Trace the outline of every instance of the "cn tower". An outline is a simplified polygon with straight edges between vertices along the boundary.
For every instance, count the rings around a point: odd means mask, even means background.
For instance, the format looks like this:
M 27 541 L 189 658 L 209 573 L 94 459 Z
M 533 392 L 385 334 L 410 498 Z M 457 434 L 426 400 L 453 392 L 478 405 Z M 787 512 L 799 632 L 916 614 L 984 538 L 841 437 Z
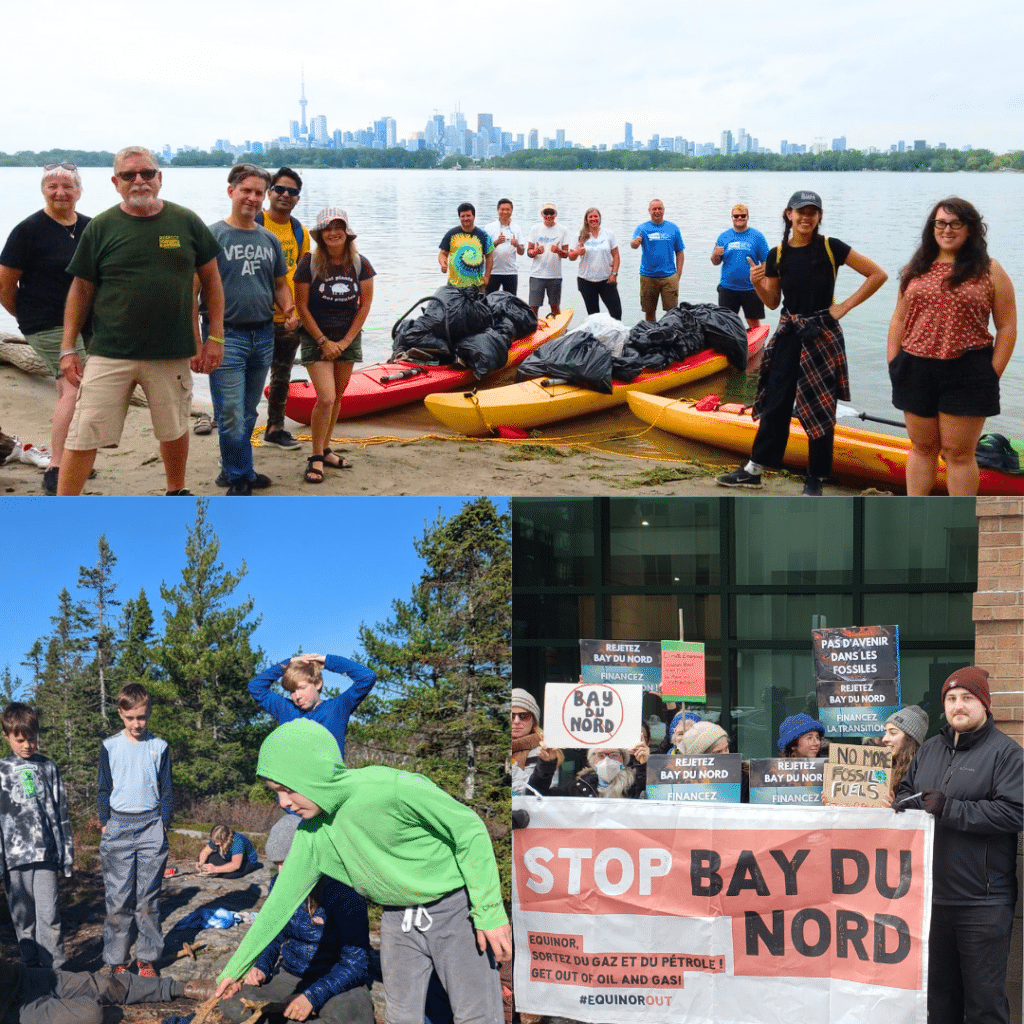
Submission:
M 307 134 L 306 111 L 306 107 L 307 101 L 304 92 L 304 68 L 301 73 L 301 96 L 299 101 L 301 109 L 301 135 L 304 136 Z

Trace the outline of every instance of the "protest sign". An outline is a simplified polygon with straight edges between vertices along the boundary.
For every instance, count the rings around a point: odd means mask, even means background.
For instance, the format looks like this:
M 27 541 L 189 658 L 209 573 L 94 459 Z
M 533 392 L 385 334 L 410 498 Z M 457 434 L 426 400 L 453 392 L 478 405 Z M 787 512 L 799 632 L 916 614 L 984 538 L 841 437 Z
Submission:
M 650 755 L 647 764 L 647 778 L 646 795 L 649 800 L 665 800 L 687 802 L 716 802 L 739 803 L 741 798 L 741 755 L 737 753 L 726 754 L 682 755 Z
M 753 759 L 749 760 L 750 804 L 821 804 L 825 758 L 808 759 L 792 757 Z
M 663 697 L 676 697 L 688 702 L 706 702 L 704 643 L 677 641 L 661 641 L 661 661 L 662 665 L 660 691 Z
M 883 735 L 885 720 L 900 707 L 898 625 L 812 629 L 814 661 L 819 718 L 829 737 L 866 737 Z
M 891 788 L 891 751 L 884 747 L 831 743 L 829 747 L 829 758 L 824 768 L 822 802 L 836 805 L 888 807 Z
M 631 749 L 641 740 L 643 688 L 632 684 L 612 685 L 583 682 L 578 684 L 566 683 L 549 683 L 545 685 L 544 719 L 545 742 L 549 747 L 592 748 L 617 747 Z
M 635 641 L 631 642 L 583 639 L 579 640 L 582 681 L 589 683 L 626 684 L 640 684 L 644 691 L 658 692 L 662 668 L 661 653 L 662 646 L 660 641 Z
M 924 1024 L 926 1017 L 926 947 L 930 922 L 933 818 L 925 813 L 817 807 L 756 807 L 722 804 L 685 806 L 661 801 L 514 798 L 513 809 L 529 809 L 530 827 L 513 832 L 513 909 L 516 1003 L 520 1011 L 617 1024 L 750 1024 L 862 1024 L 865 1012 L 889 1024 Z

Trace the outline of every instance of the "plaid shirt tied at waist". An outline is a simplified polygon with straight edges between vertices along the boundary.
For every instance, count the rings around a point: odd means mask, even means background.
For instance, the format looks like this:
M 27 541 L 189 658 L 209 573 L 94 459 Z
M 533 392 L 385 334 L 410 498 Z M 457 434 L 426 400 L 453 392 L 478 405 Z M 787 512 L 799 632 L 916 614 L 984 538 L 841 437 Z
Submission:
M 794 411 L 809 438 L 820 438 L 835 426 L 837 400 L 850 401 L 848 367 L 842 330 L 838 322 L 827 310 L 807 316 L 791 314 L 784 309 L 776 332 L 766 348 L 760 368 L 757 391 L 752 410 L 753 419 L 759 420 L 766 396 L 775 347 L 779 339 L 794 335 L 801 345 L 800 366 Z

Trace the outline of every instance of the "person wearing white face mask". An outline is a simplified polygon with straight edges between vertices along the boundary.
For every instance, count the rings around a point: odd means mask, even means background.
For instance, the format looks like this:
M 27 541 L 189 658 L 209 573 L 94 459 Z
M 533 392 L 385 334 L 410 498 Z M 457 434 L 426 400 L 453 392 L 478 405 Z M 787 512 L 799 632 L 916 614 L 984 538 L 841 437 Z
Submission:
M 646 765 L 650 750 L 646 743 L 641 742 L 630 750 L 619 748 L 602 748 L 590 750 L 587 755 L 587 766 L 567 786 L 550 790 L 550 795 L 641 799 L 645 797 L 646 785 Z M 631 754 L 636 763 L 635 767 L 627 767 Z

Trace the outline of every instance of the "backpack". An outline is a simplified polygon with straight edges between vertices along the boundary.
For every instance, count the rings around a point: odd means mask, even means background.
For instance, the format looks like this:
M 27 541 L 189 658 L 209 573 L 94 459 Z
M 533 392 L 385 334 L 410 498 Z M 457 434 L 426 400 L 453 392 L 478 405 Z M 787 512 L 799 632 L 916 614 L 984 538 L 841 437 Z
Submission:
M 998 434 L 991 433 L 981 435 L 976 450 L 976 462 L 981 467 L 994 469 L 1005 473 L 1016 474 L 1022 473 L 1019 452 L 1005 436 Z

